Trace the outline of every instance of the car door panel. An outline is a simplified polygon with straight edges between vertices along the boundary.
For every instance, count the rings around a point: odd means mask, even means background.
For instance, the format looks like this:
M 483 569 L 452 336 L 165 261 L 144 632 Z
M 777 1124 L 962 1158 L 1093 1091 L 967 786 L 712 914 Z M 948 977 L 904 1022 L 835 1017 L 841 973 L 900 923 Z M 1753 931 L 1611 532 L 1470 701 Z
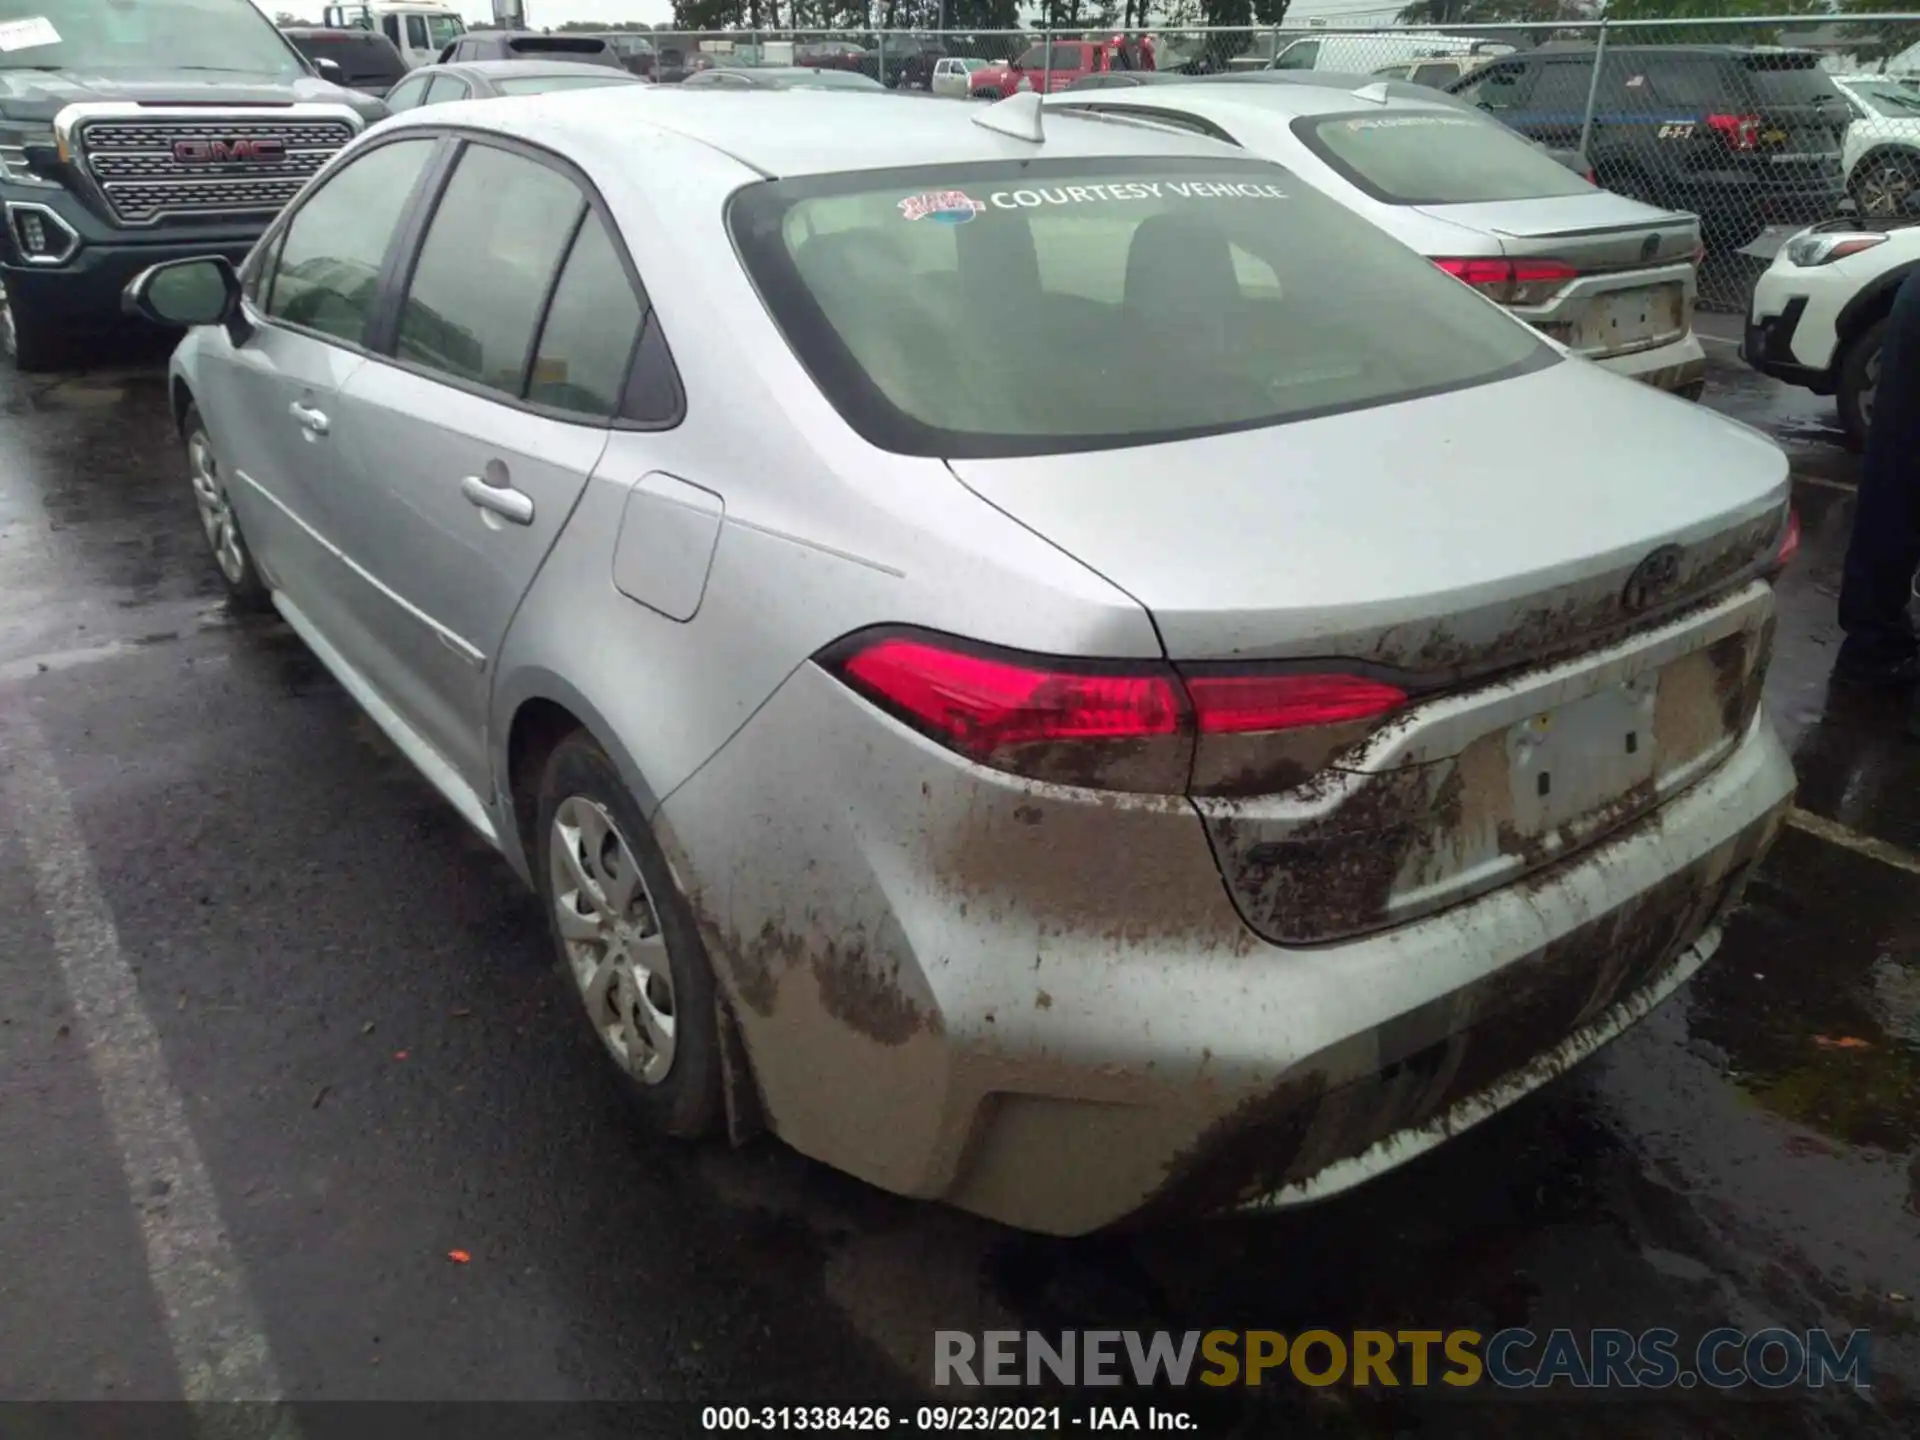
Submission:
M 223 344 L 225 379 L 207 388 L 205 417 L 218 442 L 230 481 L 229 491 L 251 550 L 269 583 L 304 598 L 321 624 L 336 567 L 326 539 L 326 503 L 335 450 L 331 424 L 342 383 L 366 363 L 363 355 L 278 326 L 259 325 L 243 345 Z M 295 416 L 296 405 L 308 415 L 326 416 L 329 433 L 321 434 Z
M 343 389 L 341 409 L 351 420 L 351 441 L 340 457 L 353 502 L 339 538 L 356 574 L 345 601 L 371 683 L 471 785 L 485 794 L 486 756 L 482 725 L 493 661 L 511 618 L 607 445 L 607 429 L 548 418 L 378 360 L 358 371 Z M 488 490 L 502 491 L 506 509 L 521 509 L 511 497 L 525 497 L 525 524 L 473 497 Z
M 381 354 L 353 376 L 340 393 L 342 442 L 330 513 L 354 580 L 343 591 L 356 665 L 404 721 L 479 794 L 491 793 L 484 720 L 493 661 L 517 607 L 604 450 L 638 346 L 643 306 L 609 223 L 560 164 L 502 143 L 475 142 L 461 149 L 410 259 L 393 266 L 394 300 L 377 341 Z

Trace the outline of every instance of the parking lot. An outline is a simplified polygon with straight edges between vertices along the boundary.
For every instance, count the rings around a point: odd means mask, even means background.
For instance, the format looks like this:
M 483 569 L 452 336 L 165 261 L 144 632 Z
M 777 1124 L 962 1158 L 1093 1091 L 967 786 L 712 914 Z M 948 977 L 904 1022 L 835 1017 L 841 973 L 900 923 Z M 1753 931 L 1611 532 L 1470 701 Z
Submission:
M 936 1328 L 1475 1327 L 1867 1328 L 1874 1337 L 1871 1393 L 1669 1393 L 1634 1404 L 1632 1434 L 1909 1434 L 1920 1356 L 1920 745 L 1904 737 L 1899 705 L 1827 695 L 1836 576 L 1849 525 L 1854 464 L 1834 442 L 1830 404 L 1750 375 L 1733 354 L 1731 318 L 1707 316 L 1710 403 L 1773 433 L 1793 456 L 1806 546 L 1781 585 L 1781 642 L 1767 697 L 1802 777 L 1798 811 L 1711 966 L 1672 1002 L 1583 1069 L 1407 1169 L 1309 1211 L 1119 1239 L 1045 1242 L 869 1190 L 762 1139 L 741 1150 L 678 1148 L 638 1137 L 551 961 L 540 909 L 278 622 L 238 622 L 221 602 L 167 418 L 161 353 L 0 388 L 0 767 L 0 1395 L 21 1399 L 171 1399 L 210 1362 L 228 1368 L 226 1390 L 313 1400 L 855 1400 L 924 1394 Z M 1547 1405 L 1278 1386 L 1209 1397 L 1217 1433 L 1619 1435 L 1620 1410 L 1555 1391 Z

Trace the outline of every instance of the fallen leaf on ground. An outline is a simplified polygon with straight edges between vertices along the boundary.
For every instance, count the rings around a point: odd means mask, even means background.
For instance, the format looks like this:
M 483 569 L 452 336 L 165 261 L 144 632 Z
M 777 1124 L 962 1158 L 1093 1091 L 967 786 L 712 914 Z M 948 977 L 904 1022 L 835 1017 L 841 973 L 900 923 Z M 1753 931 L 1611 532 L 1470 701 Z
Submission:
M 454 1008 L 451 1013 L 454 1018 L 466 1018 L 471 1016 L 472 1012 L 470 1008 L 462 1006 Z
M 311 1103 L 312 1108 L 317 1109 L 331 1092 L 331 1085 L 322 1085 L 316 1090 Z
M 404 1061 L 408 1059 L 409 1052 L 404 1050 L 394 1052 L 393 1058 L 397 1061 Z
M 457 1249 L 447 1252 L 447 1258 L 457 1264 L 465 1265 L 470 1262 L 471 1256 L 469 1252 L 462 1250 Z
M 1871 1042 L 1855 1036 L 1830 1037 L 1823 1035 L 1814 1035 L 1813 1040 L 1818 1048 L 1850 1050 L 1871 1048 Z

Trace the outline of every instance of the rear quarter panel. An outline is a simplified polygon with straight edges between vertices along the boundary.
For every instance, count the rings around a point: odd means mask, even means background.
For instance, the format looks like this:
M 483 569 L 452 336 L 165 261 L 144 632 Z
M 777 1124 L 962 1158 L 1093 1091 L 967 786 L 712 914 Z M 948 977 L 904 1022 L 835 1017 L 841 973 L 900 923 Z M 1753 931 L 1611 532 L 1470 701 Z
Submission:
M 496 789 L 505 804 L 508 736 L 518 707 L 538 696 L 569 706 L 615 755 L 643 809 L 650 811 L 704 764 L 796 668 L 827 643 L 868 624 L 904 622 L 1042 652 L 1135 656 L 1161 653 L 1151 622 L 1138 604 L 1075 560 L 975 497 L 939 461 L 884 455 L 855 437 L 802 370 L 741 270 L 722 222 L 723 200 L 747 175 L 682 142 L 637 141 L 647 180 L 598 176 L 656 306 L 687 396 L 685 420 L 669 431 L 616 433 L 570 521 L 527 596 L 502 649 L 490 711 Z M 721 495 L 725 512 L 700 608 L 683 623 L 627 598 L 613 587 L 614 552 L 631 487 L 652 472 L 670 475 Z

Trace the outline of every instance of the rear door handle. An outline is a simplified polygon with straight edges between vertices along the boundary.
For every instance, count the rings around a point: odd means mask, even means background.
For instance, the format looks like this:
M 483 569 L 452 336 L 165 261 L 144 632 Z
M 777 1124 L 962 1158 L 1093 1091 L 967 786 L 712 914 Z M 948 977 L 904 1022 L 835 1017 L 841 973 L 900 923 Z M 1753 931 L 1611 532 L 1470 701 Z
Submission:
M 328 417 L 322 412 L 295 401 L 290 406 L 290 412 L 303 429 L 316 436 L 323 436 L 329 432 L 330 424 Z
M 533 499 L 526 494 L 508 486 L 493 486 L 480 475 L 470 475 L 461 481 L 462 494 L 475 506 L 493 512 L 512 523 L 525 526 L 532 523 L 535 511 Z

